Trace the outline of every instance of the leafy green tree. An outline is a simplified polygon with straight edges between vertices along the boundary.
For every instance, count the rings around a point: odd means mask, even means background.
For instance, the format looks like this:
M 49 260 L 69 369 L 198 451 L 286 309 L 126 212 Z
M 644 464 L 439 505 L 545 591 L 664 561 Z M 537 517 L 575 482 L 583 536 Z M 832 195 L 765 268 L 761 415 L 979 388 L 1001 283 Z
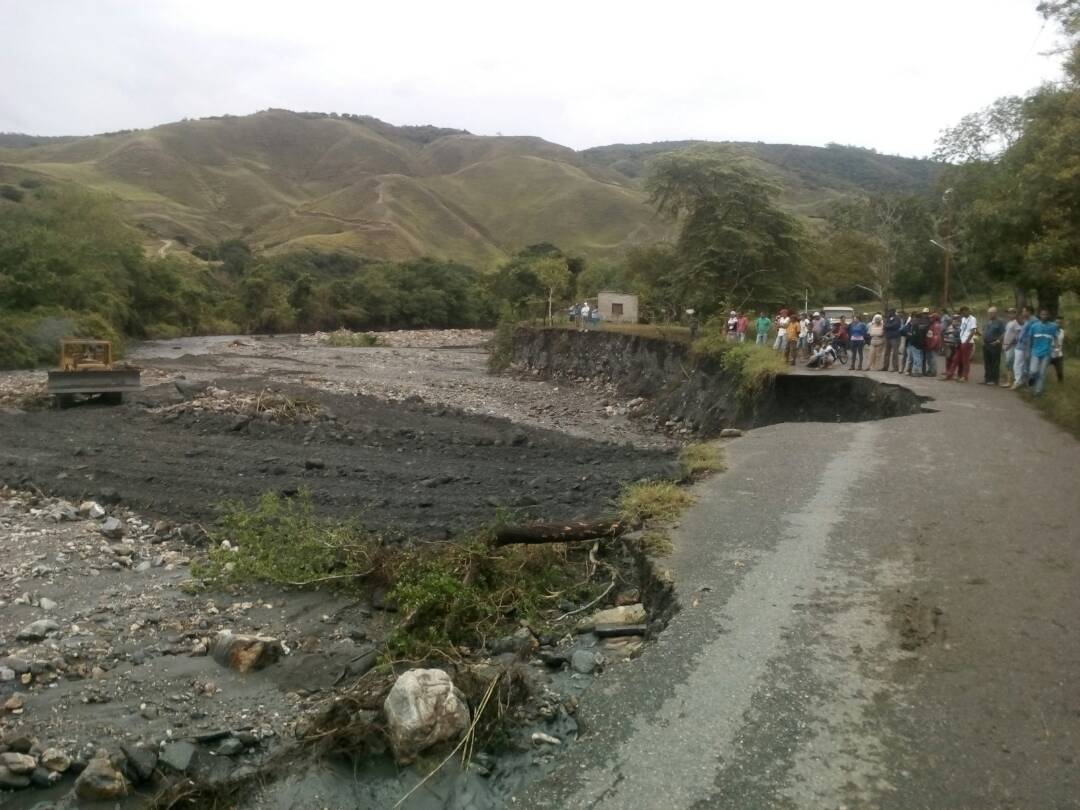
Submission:
M 701 147 L 663 155 L 654 161 L 645 186 L 659 212 L 675 219 L 680 224 L 676 248 L 679 261 L 674 281 L 683 301 L 694 301 L 698 310 L 706 314 L 723 305 L 740 306 L 789 285 L 800 272 L 802 230 L 798 222 L 774 203 L 779 189 L 766 181 L 756 161 L 728 148 Z

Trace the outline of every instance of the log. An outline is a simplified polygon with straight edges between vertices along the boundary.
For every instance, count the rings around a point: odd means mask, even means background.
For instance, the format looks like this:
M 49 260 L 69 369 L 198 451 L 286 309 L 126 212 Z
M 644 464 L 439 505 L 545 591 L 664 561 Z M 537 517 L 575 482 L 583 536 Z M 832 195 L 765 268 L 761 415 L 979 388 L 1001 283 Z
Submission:
M 493 542 L 493 546 L 500 547 L 513 544 L 533 544 L 556 543 L 592 540 L 605 537 L 617 537 L 629 531 L 631 527 L 628 522 L 616 519 L 594 521 L 575 521 L 555 523 L 542 523 L 511 526 L 505 526 L 497 530 Z

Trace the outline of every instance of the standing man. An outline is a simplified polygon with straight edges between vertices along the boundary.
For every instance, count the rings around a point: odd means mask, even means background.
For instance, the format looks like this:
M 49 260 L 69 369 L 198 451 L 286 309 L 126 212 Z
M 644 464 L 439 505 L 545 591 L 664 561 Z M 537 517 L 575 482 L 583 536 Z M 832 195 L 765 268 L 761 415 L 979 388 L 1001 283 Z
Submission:
M 763 310 L 755 322 L 756 338 L 756 344 L 763 346 L 767 344 L 768 336 L 772 321 Z
M 1057 324 L 1050 320 L 1049 310 L 1041 307 L 1038 321 L 1030 329 L 1031 343 L 1031 352 L 1030 375 L 1034 382 L 1034 396 L 1039 397 L 1043 393 L 1047 371 L 1052 356 L 1054 344 L 1058 329 Z
M 1014 372 L 1015 352 L 1022 326 L 1017 317 L 1017 313 L 1015 307 L 1010 307 L 1007 311 L 1008 320 L 1003 333 L 1002 346 L 1007 380 L 999 384 L 1006 386 L 1011 385 L 1014 380 Z
M 930 314 L 928 308 L 924 308 L 921 313 L 912 314 L 908 330 L 906 349 L 907 353 L 907 375 L 924 375 L 924 356 L 930 325 Z
M 1024 306 L 1021 315 L 1021 329 L 1015 346 L 1014 359 L 1014 380 L 1011 389 L 1018 389 L 1027 382 L 1030 359 L 1031 339 L 1031 329 L 1036 321 L 1030 306 Z
M 992 306 L 987 311 L 988 318 L 985 329 L 982 334 L 983 338 L 984 380 L 983 385 L 999 385 L 1003 343 L 1006 326 L 1004 322 L 998 318 L 998 309 Z
M 726 340 L 729 342 L 736 342 L 738 339 L 738 327 L 739 319 L 736 311 L 732 310 L 729 314 L 726 324 Z
M 793 316 L 788 319 L 788 324 L 786 328 L 785 345 L 785 353 L 784 358 L 790 365 L 795 366 L 799 345 L 800 320 L 797 317 Z
M 971 372 L 971 355 L 975 348 L 975 336 L 978 332 L 978 324 L 975 317 L 967 307 L 961 307 L 956 319 L 960 322 L 957 328 L 957 348 L 945 371 L 945 379 L 950 380 L 956 375 L 956 382 L 968 382 L 968 376 Z
M 895 310 L 890 308 L 884 321 L 885 355 L 882 371 L 899 371 L 900 366 L 898 353 L 902 323 Z
M 781 309 L 776 321 L 777 327 L 777 334 L 774 346 L 775 350 L 786 354 L 788 338 L 788 326 L 792 319 L 787 309 Z
M 742 344 L 745 340 L 749 324 L 748 318 L 746 317 L 745 313 L 739 313 L 737 320 L 737 328 L 738 342 Z
M 1054 341 L 1050 364 L 1055 368 L 1058 384 L 1064 383 L 1063 367 L 1064 359 L 1063 348 L 1065 337 L 1064 320 L 1059 317 L 1056 321 L 1058 329 Z
M 588 301 L 585 301 L 582 305 L 580 310 L 581 322 L 581 331 L 586 331 L 589 326 L 591 311 Z

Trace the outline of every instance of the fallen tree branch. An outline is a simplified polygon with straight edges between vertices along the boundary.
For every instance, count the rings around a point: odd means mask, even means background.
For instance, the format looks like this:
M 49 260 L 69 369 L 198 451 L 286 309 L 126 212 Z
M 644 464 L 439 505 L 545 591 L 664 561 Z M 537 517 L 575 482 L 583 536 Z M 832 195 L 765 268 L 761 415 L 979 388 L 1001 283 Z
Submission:
M 616 581 L 614 577 L 605 590 L 597 597 L 589 603 L 576 609 L 563 614 L 554 620 L 556 623 L 572 616 L 590 609 L 604 599 L 616 585 Z
M 570 542 L 592 540 L 603 537 L 617 537 L 629 531 L 631 527 L 629 523 L 621 519 L 609 519 L 597 521 L 576 521 L 557 523 L 543 523 L 501 527 L 496 532 L 492 542 L 497 547 L 514 544 L 536 544 Z

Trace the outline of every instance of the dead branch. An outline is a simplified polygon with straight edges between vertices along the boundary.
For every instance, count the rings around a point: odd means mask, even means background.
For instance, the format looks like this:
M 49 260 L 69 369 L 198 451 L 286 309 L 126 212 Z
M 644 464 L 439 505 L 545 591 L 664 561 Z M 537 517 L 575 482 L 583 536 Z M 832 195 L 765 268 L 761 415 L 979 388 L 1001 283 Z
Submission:
M 594 521 L 577 521 L 558 523 L 543 523 L 512 526 L 504 526 L 496 531 L 492 544 L 497 547 L 515 544 L 534 544 L 557 543 L 592 540 L 605 537 L 618 537 L 629 531 L 631 527 L 629 523 L 619 518 Z

